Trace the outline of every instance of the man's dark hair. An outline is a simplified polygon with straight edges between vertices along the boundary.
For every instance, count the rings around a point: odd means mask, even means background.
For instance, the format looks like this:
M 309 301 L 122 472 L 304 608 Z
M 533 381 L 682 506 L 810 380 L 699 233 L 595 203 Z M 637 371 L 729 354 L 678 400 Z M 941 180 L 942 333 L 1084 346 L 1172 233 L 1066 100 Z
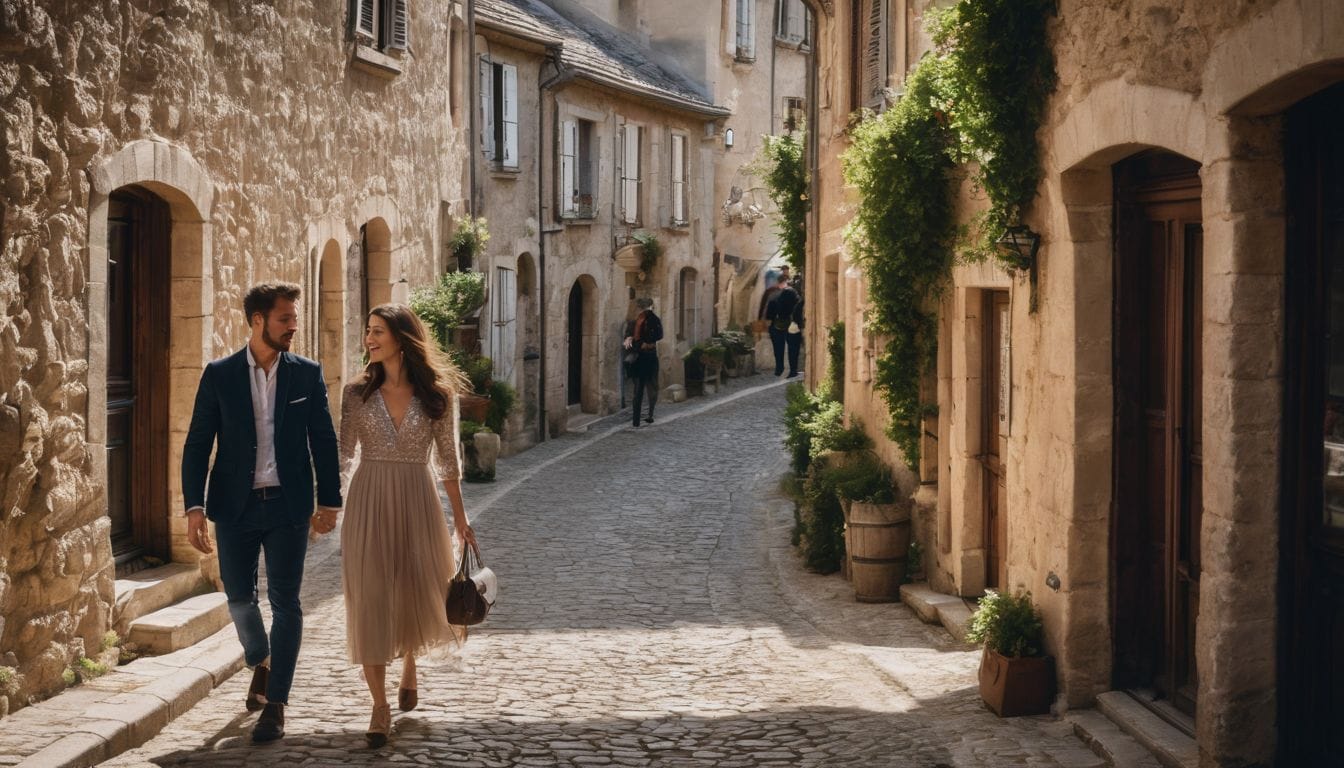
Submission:
M 244 299 L 243 306 L 246 320 L 249 325 L 254 314 L 261 313 L 266 319 L 278 299 L 282 298 L 292 301 L 297 301 L 301 293 L 301 288 L 298 284 L 283 282 L 270 282 L 256 285 L 249 290 Z

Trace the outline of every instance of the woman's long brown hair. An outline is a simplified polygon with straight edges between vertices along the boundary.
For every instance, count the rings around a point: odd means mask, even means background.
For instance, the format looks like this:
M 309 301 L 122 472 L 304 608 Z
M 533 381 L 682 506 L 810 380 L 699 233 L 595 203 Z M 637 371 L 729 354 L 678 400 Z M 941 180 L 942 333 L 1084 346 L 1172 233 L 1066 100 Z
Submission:
M 400 346 L 403 354 L 403 369 L 412 384 L 414 393 L 431 419 L 437 420 L 450 413 L 453 395 L 467 390 L 466 378 L 459 368 L 448 359 L 430 339 L 425 325 L 408 306 L 400 304 L 383 304 L 372 309 L 368 315 L 379 317 L 385 322 Z M 382 364 L 371 362 L 366 366 L 363 381 L 362 397 L 365 401 L 385 382 L 386 374 Z

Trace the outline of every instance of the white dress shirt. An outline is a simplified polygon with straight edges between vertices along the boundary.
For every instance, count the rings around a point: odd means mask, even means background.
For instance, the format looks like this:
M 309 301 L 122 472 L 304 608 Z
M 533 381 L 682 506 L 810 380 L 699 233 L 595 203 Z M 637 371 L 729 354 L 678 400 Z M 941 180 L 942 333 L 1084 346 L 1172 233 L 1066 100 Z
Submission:
M 278 354 L 268 371 L 258 366 L 249 345 L 246 349 L 252 398 L 255 429 L 257 439 L 253 488 L 260 488 L 280 485 L 276 463 L 274 440 L 275 423 L 274 418 L 277 390 L 277 378 L 280 362 Z

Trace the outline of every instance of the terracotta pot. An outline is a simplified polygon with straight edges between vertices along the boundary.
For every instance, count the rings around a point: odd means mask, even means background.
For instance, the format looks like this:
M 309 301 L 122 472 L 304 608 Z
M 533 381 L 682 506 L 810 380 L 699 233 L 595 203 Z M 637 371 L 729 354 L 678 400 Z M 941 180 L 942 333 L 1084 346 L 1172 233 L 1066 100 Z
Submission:
M 982 698 L 989 708 L 1001 717 L 1009 717 L 1048 714 L 1055 691 L 1054 661 L 1052 657 L 1006 657 L 991 649 L 985 647 L 979 671 L 979 687 Z
M 468 420 L 480 423 L 484 423 L 489 404 L 489 398 L 475 394 L 460 394 L 459 399 L 460 416 L 462 420 Z

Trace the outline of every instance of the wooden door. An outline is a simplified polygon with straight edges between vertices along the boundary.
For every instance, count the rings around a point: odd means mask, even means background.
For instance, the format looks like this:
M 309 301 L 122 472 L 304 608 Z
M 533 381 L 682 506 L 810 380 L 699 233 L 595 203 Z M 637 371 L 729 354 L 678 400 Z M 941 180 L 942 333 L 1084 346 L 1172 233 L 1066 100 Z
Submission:
M 112 195 L 109 204 L 108 238 L 107 429 L 107 513 L 110 519 L 113 556 L 119 568 L 133 570 L 137 561 L 146 556 L 167 559 L 167 391 L 169 327 L 169 213 L 165 202 L 148 192 L 129 187 Z
M 1287 113 L 1285 156 L 1289 215 L 1286 272 L 1285 404 L 1280 599 L 1280 745 L 1282 765 L 1344 766 L 1344 151 L 1340 126 L 1344 124 L 1344 88 L 1341 84 L 1307 100 Z
M 584 299 L 582 287 L 577 281 L 571 289 L 568 304 L 568 371 L 567 392 L 569 405 L 581 404 L 582 399 L 583 330 L 583 319 Z
M 1112 517 L 1114 682 L 1117 687 L 1149 690 L 1192 715 L 1198 686 L 1194 647 L 1199 601 L 1199 530 L 1202 513 L 1201 379 L 1202 375 L 1202 237 L 1198 164 L 1173 155 L 1148 151 L 1115 166 L 1116 218 L 1114 338 L 1115 456 Z
M 1006 454 L 1006 432 L 1003 428 L 1007 413 L 1008 372 L 1004 346 L 1008 322 L 1009 298 L 1007 291 L 983 291 L 982 341 L 983 420 L 981 461 L 983 476 L 984 514 L 984 532 L 986 567 L 985 583 L 987 588 L 1002 588 L 1007 585 L 1006 562 L 1007 528 L 1006 485 L 1003 458 Z

